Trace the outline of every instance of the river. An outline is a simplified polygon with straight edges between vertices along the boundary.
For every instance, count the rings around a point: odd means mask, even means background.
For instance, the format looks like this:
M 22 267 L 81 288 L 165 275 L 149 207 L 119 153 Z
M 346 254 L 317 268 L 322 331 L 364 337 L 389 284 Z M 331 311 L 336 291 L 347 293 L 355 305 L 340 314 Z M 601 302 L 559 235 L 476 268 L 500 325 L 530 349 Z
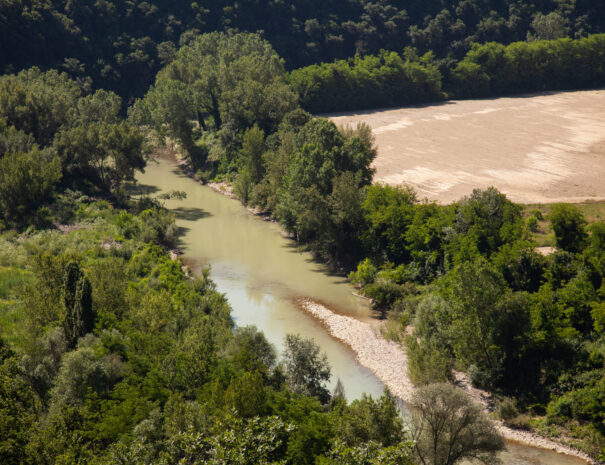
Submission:
M 238 326 L 255 325 L 280 352 L 284 337 L 287 333 L 296 333 L 313 338 L 326 353 L 332 370 L 332 387 L 339 378 L 343 383 L 348 400 L 358 399 L 364 392 L 378 397 L 383 391 L 383 384 L 367 369 L 359 364 L 348 347 L 332 338 L 320 324 L 296 306 L 295 299 L 304 297 L 319 301 L 337 312 L 367 321 L 372 319 L 371 311 L 365 301 L 353 295 L 353 289 L 342 277 L 331 275 L 323 265 L 313 260 L 309 253 L 299 251 L 294 242 L 281 236 L 279 226 L 251 214 L 238 202 L 197 183 L 182 173 L 173 161 L 162 159 L 149 162 L 144 174 L 137 175 L 141 190 L 154 194 L 174 190 L 183 191 L 188 195 L 185 200 L 167 200 L 165 205 L 176 213 L 179 232 L 179 247 L 183 250 L 185 259 L 195 272 L 206 266 L 211 266 L 211 276 L 219 291 L 226 294 L 232 308 L 232 316 Z M 544 450 L 509 443 L 509 450 L 501 455 L 504 464 L 511 465 L 584 465 L 582 460 Z

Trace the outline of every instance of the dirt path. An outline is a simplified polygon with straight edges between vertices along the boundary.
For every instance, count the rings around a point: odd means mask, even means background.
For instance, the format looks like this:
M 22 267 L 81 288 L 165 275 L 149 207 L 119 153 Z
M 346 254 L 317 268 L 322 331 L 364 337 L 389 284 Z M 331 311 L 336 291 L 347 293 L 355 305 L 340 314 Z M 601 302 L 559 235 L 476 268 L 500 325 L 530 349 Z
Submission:
M 443 203 L 448 203 L 470 193 L 474 188 L 494 185 L 515 201 L 525 203 L 545 203 L 561 201 L 605 200 L 605 90 L 554 93 L 483 100 L 451 101 L 434 105 L 327 116 L 339 125 L 366 123 L 373 129 L 378 147 L 378 156 L 374 164 L 376 171 L 375 180 L 395 185 L 405 183 L 412 185 L 420 196 Z
M 360 363 L 374 373 L 389 389 L 396 396 L 407 402 L 411 400 L 415 388 L 408 375 L 408 368 L 407 355 L 401 345 L 383 338 L 371 324 L 359 321 L 351 317 L 336 314 L 326 307 L 309 299 L 301 299 L 297 302 L 301 308 L 323 323 L 332 336 L 348 345 L 352 349 Z M 595 462 L 587 455 L 570 447 L 557 443 L 531 432 L 518 430 L 510 428 L 498 421 L 496 427 L 503 437 L 508 440 L 534 447 L 541 448 L 580 458 L 591 464 Z M 470 396 L 489 410 L 489 393 L 473 388 L 465 375 L 461 373 L 456 373 L 458 385 Z

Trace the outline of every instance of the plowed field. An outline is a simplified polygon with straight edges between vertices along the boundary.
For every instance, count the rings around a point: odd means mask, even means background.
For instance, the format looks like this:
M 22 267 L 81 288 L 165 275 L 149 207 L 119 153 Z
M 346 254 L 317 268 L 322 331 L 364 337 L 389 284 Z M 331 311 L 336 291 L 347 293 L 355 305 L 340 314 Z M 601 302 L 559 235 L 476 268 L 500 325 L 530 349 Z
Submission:
M 414 187 L 420 197 L 448 203 L 470 193 L 473 188 L 495 186 L 515 201 L 523 203 L 578 202 L 590 199 L 605 200 L 605 90 L 591 91 L 563 92 L 483 100 L 452 101 L 425 106 L 360 112 L 353 114 L 328 115 L 336 124 L 343 125 L 365 122 L 373 129 L 379 153 L 374 163 L 376 170 L 375 180 L 395 185 L 405 183 Z

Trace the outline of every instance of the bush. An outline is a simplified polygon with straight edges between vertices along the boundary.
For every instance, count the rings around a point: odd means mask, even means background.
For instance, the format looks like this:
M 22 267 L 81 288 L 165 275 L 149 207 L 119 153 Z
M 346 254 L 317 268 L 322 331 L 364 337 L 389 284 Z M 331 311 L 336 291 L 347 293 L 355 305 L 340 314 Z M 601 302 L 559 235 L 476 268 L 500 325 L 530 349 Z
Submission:
M 452 371 L 454 359 L 444 345 L 440 343 L 435 337 L 426 337 L 419 342 L 415 336 L 406 336 L 405 342 L 408 352 L 409 374 L 412 381 L 417 385 L 426 385 L 434 383 L 445 382 L 452 378 Z
M 382 318 L 386 317 L 387 310 L 390 310 L 395 302 L 404 296 L 405 289 L 404 286 L 391 282 L 392 281 L 381 280 L 381 281 L 367 285 L 363 291 L 364 295 L 371 299 L 372 299 L 372 307 L 376 310 L 381 310 Z
M 27 153 L 19 153 L 7 154 L 0 159 L 0 214 L 8 222 L 21 222 L 24 215 L 30 212 L 48 199 L 61 177 L 61 166 L 58 157 L 49 157 L 44 153 L 35 149 Z
M 368 257 L 358 264 L 356 271 L 352 271 L 348 276 L 348 278 L 353 284 L 357 284 L 363 286 L 373 283 L 375 278 L 377 274 L 377 269 Z
M 575 206 L 568 204 L 556 204 L 552 209 L 549 217 L 555 234 L 555 239 L 557 247 L 570 252 L 578 252 L 584 247 L 587 237 L 586 228 L 586 221 L 581 211 Z

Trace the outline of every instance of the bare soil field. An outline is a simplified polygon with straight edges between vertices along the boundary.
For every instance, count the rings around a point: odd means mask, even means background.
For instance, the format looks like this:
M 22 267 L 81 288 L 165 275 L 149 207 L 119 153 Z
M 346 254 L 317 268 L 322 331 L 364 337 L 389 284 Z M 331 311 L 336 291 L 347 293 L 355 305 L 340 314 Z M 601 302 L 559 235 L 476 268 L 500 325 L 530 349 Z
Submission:
M 378 155 L 374 163 L 376 170 L 375 181 L 394 185 L 407 184 L 414 187 L 419 197 L 449 203 L 471 193 L 474 188 L 496 187 L 514 201 L 524 203 L 577 202 L 605 199 L 605 90 L 558 92 L 481 100 L 451 101 L 423 106 L 342 114 L 325 115 L 339 125 L 353 125 L 363 121 L 373 129 L 378 149 Z

